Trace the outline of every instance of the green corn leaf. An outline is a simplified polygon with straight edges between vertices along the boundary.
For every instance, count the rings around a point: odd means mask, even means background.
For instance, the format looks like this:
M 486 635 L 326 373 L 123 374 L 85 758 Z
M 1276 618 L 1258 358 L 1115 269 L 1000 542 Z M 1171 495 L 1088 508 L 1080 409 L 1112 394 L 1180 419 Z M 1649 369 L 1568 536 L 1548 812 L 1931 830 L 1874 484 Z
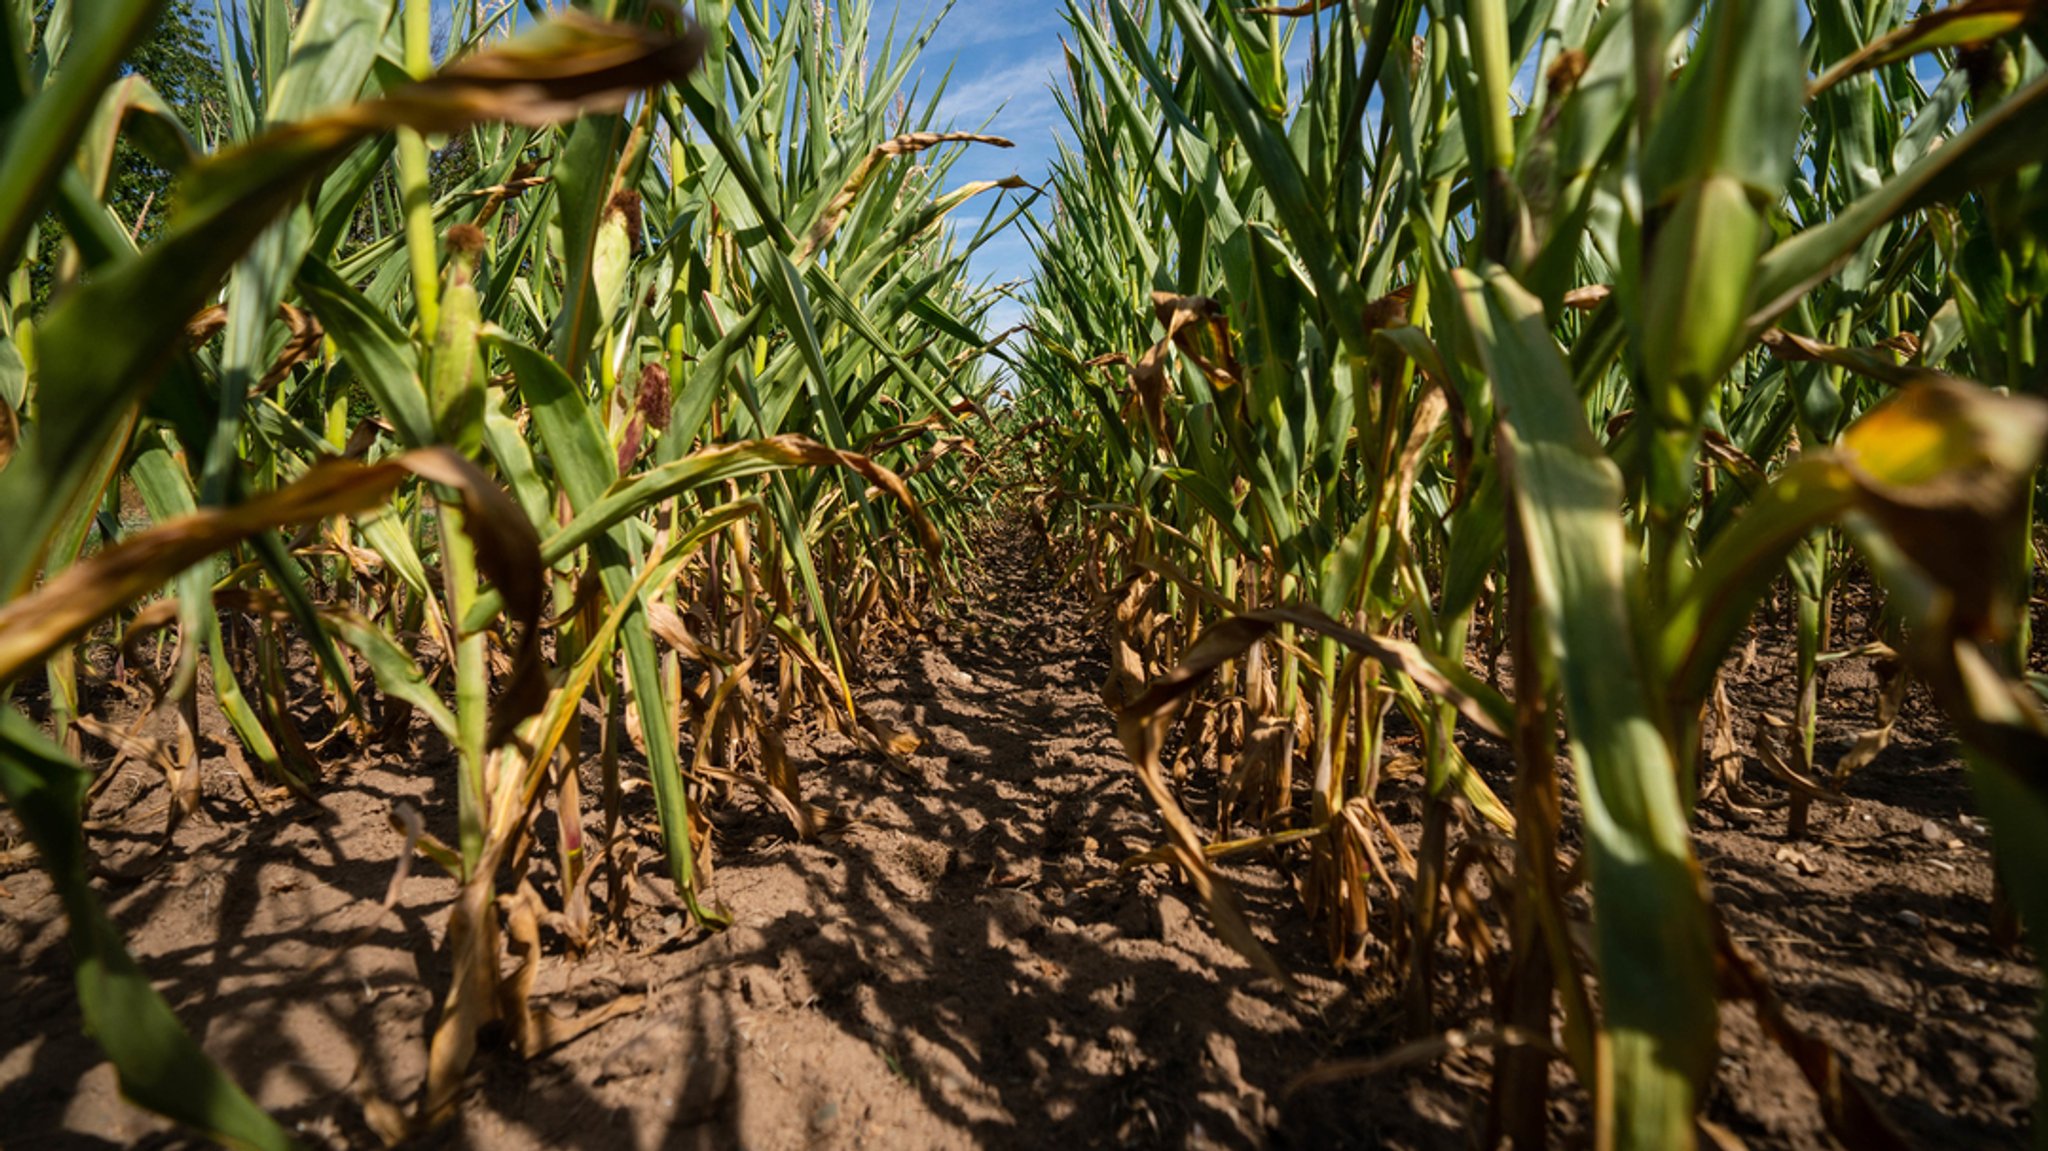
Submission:
M 1533 582 L 1527 593 L 1563 690 L 1571 755 L 1584 811 L 1609 1071 L 1596 1100 L 1600 1124 L 1622 1149 L 1691 1146 L 1695 1112 L 1718 1053 L 1713 941 L 1672 754 L 1660 731 L 1636 651 L 1627 540 L 1619 514 L 1623 496 L 1619 473 L 1601 452 L 1584 420 L 1565 360 L 1548 330 L 1540 303 L 1499 268 L 1480 277 L 1459 269 L 1455 274 L 1474 341 L 1497 391 L 1501 463 Z
M 377 686 L 384 694 L 409 704 L 424 714 L 440 733 L 451 742 L 457 738 L 457 724 L 454 716 L 410 655 L 381 628 L 359 613 L 345 607 L 329 606 L 320 611 L 320 622 L 334 637 L 360 654 L 366 663 Z
M 323 262 L 311 258 L 300 266 L 298 287 L 352 368 L 393 426 L 401 443 L 409 447 L 425 446 L 435 441 L 433 412 L 412 345 L 400 328 Z
M 255 1105 L 221 1070 L 183 1028 L 128 952 L 90 883 L 80 827 L 88 775 L 12 708 L 0 709 L 0 791 L 30 837 L 63 902 L 70 925 L 79 1001 L 86 1027 L 115 1067 L 123 1096 L 167 1116 L 226 1146 L 264 1151 L 284 1151 L 296 1145 L 272 1119 Z
M 491 342 L 508 360 L 572 508 L 581 513 L 600 504 L 617 476 L 616 464 L 601 426 L 578 388 L 559 365 L 524 343 L 500 337 Z M 703 925 L 722 925 L 722 918 L 699 904 L 688 802 L 676 747 L 662 734 L 669 730 L 666 697 L 644 612 L 635 609 L 619 626 L 629 680 L 647 742 L 649 765 L 672 878 L 694 918 Z M 627 524 L 614 523 L 592 538 L 593 562 L 608 597 L 615 606 L 627 605 L 643 548 Z
M 64 53 L 63 64 L 46 87 L 0 126 L 0 269 L 12 269 L 19 260 L 29 232 L 46 207 L 54 186 L 101 101 L 102 93 L 132 46 L 148 32 L 159 13 L 159 0 L 111 0 L 94 5 L 93 17 Z M 58 13 L 69 14 L 69 3 L 56 5 Z M 12 58 L 15 46 L 11 40 L 4 47 Z
M 1901 215 L 2035 163 L 2048 147 L 2048 118 L 2039 111 L 2048 98 L 2048 74 L 2043 74 L 1974 120 L 1967 128 L 1825 222 L 1805 229 L 1772 248 L 1759 261 L 1752 296 L 1756 303 L 1746 324 L 1752 340 L 1850 257 L 1872 232 Z

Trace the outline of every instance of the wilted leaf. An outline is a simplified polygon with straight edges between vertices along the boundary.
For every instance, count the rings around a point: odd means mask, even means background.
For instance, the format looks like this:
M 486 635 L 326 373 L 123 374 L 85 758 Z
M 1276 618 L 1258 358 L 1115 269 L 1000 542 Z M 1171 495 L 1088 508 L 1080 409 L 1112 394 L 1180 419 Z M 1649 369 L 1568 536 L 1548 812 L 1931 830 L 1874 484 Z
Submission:
M 1896 386 L 1938 378 L 1940 374 L 1901 362 L 1897 354 L 1910 346 L 1911 336 L 1902 336 L 1899 344 L 1865 348 L 1844 348 L 1776 328 L 1763 332 L 1759 341 L 1779 359 L 1790 362 L 1820 362 L 1854 371 L 1873 379 Z
M 1163 814 L 1171 839 L 1169 848 L 1207 903 L 1221 937 L 1268 973 L 1283 979 L 1284 974 L 1249 930 L 1230 888 L 1210 871 L 1200 836 L 1166 784 L 1159 757 L 1180 702 L 1221 665 L 1236 658 L 1285 622 L 1313 630 L 1377 660 L 1453 704 L 1485 730 L 1498 735 L 1513 725 L 1512 710 L 1505 700 L 1459 668 L 1453 670 L 1405 641 L 1365 635 L 1307 607 L 1283 607 L 1238 615 L 1207 628 L 1171 671 L 1149 684 L 1118 708 L 1118 731 L 1148 793 Z
M 1900 548 L 1940 582 L 1955 598 L 1956 625 L 1962 633 L 1990 639 L 2008 627 L 2018 589 L 2012 586 L 2016 562 L 1998 562 L 2019 545 L 2017 518 L 2048 443 L 2048 405 L 2037 398 L 2009 396 L 1958 379 L 1925 380 L 1898 393 L 1859 420 L 1842 437 L 1843 462 L 1860 487 L 1859 506 L 1881 522 Z
M 880 165 L 889 158 L 918 152 L 947 143 L 981 143 L 1007 149 L 1016 145 L 1004 138 L 967 132 L 916 132 L 898 136 L 877 144 L 861 162 L 823 209 L 795 257 L 795 262 L 800 265 L 817 254 L 832 237 Z
M 538 705 L 535 692 L 545 693 L 545 671 L 540 665 L 536 637 L 543 587 L 537 540 L 529 523 L 506 494 L 467 461 L 442 449 L 425 449 L 368 466 L 334 459 L 314 465 L 295 483 L 235 506 L 209 510 L 152 528 L 71 567 L 30 594 L 0 608 L 0 683 L 8 682 L 64 644 L 74 641 L 101 619 L 167 584 L 175 575 L 224 548 L 275 526 L 361 512 L 379 505 L 397 484 L 415 474 L 458 491 L 465 503 L 467 525 L 477 541 L 479 565 L 496 584 L 513 619 L 525 626 L 515 674 L 500 700 L 494 726 L 501 735 Z
M 1164 401 L 1171 388 L 1169 353 L 1178 347 L 1220 390 L 1235 387 L 1241 376 L 1223 306 L 1207 297 L 1155 292 L 1152 301 L 1158 322 L 1166 334 L 1130 368 L 1130 383 L 1160 450 L 1171 443 L 1165 420 Z M 1192 333 L 1205 330 L 1210 336 L 1211 350 L 1206 356 Z M 1091 365 L 1128 361 L 1127 357 L 1115 354 L 1090 361 Z

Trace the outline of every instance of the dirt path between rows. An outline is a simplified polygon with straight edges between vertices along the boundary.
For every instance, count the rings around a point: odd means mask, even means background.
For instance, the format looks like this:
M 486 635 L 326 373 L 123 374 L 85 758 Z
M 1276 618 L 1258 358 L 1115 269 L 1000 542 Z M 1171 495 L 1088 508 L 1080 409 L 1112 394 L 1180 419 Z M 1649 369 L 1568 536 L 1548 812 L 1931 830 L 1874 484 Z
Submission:
M 1187 892 L 1162 872 L 1119 873 L 1117 861 L 1157 843 L 1157 828 L 1096 694 L 1107 666 L 1078 596 L 1060 587 L 1021 539 L 991 544 L 986 583 L 937 640 L 870 672 L 863 703 L 925 741 L 904 772 L 827 733 L 790 734 L 810 800 L 851 819 L 836 835 L 801 843 L 767 806 L 740 798 L 714 812 L 719 848 L 710 891 L 736 921 L 722 934 L 687 933 L 658 875 L 658 838 L 645 815 L 634 823 L 645 875 L 629 932 L 575 963 L 552 957 L 537 983 L 537 1008 L 563 1017 L 631 995 L 644 1006 L 530 1062 L 493 1047 L 479 1055 L 463 1117 L 421 1145 L 476 1148 L 1456 1147 L 1465 1145 L 1484 1087 L 1485 1053 L 1473 1051 L 1390 1075 L 1285 1094 L 1288 1081 L 1321 1059 L 1382 1053 L 1405 1037 L 1381 979 L 1345 980 L 1319 964 L 1310 928 L 1279 870 L 1259 862 L 1232 872 L 1253 919 L 1302 984 L 1288 994 L 1213 940 Z M 440 750 L 337 765 L 325 785 L 328 811 L 247 812 L 227 770 L 211 763 L 206 810 L 159 853 L 153 840 L 162 789 L 135 777 L 116 783 L 98 811 L 128 811 L 124 825 L 95 829 L 109 904 L 175 1009 L 250 1092 L 317 1146 L 374 1146 L 361 1100 L 409 1101 L 424 1072 L 424 1038 L 447 973 L 438 950 L 454 885 L 422 863 L 390 912 L 379 908 L 404 843 L 385 818 L 400 800 L 451 827 L 452 762 Z M 1983 925 L 1990 873 L 1957 768 L 1938 736 L 1908 736 L 1874 769 L 1854 808 L 1815 817 L 1818 842 L 1787 849 L 1780 826 L 1709 820 L 1701 846 L 1731 924 L 1780 978 L 1797 1022 L 1843 1046 L 1909 1133 L 1929 1146 L 2024 1146 L 2028 1140 L 2034 979 L 2026 962 L 1995 950 Z M 94 1044 L 80 1036 L 56 905 L 36 873 L 0 877 L 0 952 L 23 960 L 0 968 L 0 1147 L 88 1148 L 178 1143 L 161 1125 L 121 1103 Z M 1825 1147 L 1813 1101 L 1787 1060 L 1762 1048 L 1745 1009 L 1728 1010 L 1729 1056 L 1708 1113 L 1754 1147 Z M 1474 974 L 1447 962 L 1442 985 L 1447 1024 L 1484 1012 Z M 1561 1131 L 1584 1130 L 1579 1099 L 1568 1091 L 1554 1104 Z M 1416 798 L 1394 785 L 1387 807 L 1410 827 Z M 1760 708 L 1781 685 L 1761 672 L 1746 689 Z M 1829 720 L 1838 739 L 1858 722 L 1846 713 Z

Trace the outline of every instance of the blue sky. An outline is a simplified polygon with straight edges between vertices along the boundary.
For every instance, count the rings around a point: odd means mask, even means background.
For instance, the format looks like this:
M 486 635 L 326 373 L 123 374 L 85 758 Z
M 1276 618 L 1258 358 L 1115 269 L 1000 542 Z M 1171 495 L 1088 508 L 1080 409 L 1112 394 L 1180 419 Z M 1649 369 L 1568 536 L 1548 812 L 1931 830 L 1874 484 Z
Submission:
M 986 131 L 1014 141 L 1015 149 L 974 146 L 952 170 L 951 184 L 1018 175 L 1035 184 L 1043 184 L 1048 163 L 1055 153 L 1054 134 L 1064 126 L 1049 87 L 1062 61 L 1063 6 L 1052 0 L 960 0 L 943 21 L 922 59 L 924 78 L 921 91 L 929 92 L 950 64 L 954 75 L 941 103 L 941 119 L 962 130 L 974 129 L 993 116 Z M 997 281 L 1028 279 L 1033 270 L 1032 254 L 1023 234 L 1015 229 L 990 241 L 976 254 L 975 275 Z M 943 8 L 940 0 L 903 0 L 899 29 L 926 24 Z M 1021 316 L 1021 309 L 1006 302 L 993 312 L 987 326 L 994 332 L 1006 328 Z M 996 202 L 991 193 L 958 217 L 962 226 L 971 228 L 977 217 L 966 213 L 984 212 Z M 876 23 L 885 28 L 889 19 L 888 0 L 877 0 Z
M 940 121 L 960 130 L 976 129 L 989 119 L 988 132 L 1015 142 L 1013 149 L 976 146 L 953 168 L 951 184 L 1016 175 L 1043 186 L 1050 161 L 1056 154 L 1055 138 L 1067 130 L 1052 93 L 1053 83 L 1065 84 L 1063 36 L 1070 35 L 1060 0 L 956 0 L 921 59 L 926 93 L 950 65 L 953 77 L 941 102 Z M 973 266 L 976 276 L 996 283 L 1029 279 L 1036 269 L 1025 233 L 1015 228 L 989 241 L 977 254 Z M 910 27 L 927 25 L 944 7 L 944 0 L 902 0 L 898 39 Z M 1022 307 L 1006 300 L 992 311 L 985 327 L 993 335 L 1022 319 Z M 1309 40 L 1305 26 L 1296 29 L 1288 57 L 1297 76 L 1305 65 Z M 958 226 L 971 228 L 994 201 L 989 197 L 955 218 Z M 873 22 L 877 34 L 889 24 L 892 0 L 874 0 Z M 1050 203 L 1042 199 L 1033 211 L 1042 217 Z

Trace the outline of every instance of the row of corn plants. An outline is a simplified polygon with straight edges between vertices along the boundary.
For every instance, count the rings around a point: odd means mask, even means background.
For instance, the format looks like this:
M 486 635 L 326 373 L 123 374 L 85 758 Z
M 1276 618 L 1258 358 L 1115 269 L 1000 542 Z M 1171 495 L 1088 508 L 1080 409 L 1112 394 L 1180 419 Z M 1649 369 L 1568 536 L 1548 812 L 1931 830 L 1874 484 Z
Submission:
M 1040 260 L 1015 416 L 1038 469 L 1039 505 L 1101 604 L 1113 662 L 1104 695 L 1167 834 L 1143 862 L 1174 864 L 1199 889 L 1221 936 L 1283 979 L 1214 863 L 1257 852 L 1290 868 L 1336 963 L 1390 955 L 1419 1034 L 1434 1028 L 1433 964 L 1457 946 L 1486 971 L 1497 1050 L 1485 1142 L 1545 1147 L 1549 1082 L 1559 1060 L 1592 1095 L 1598 1147 L 1689 1147 L 1717 1060 L 1720 1004 L 1746 998 L 1811 1081 L 1845 1146 L 1897 1145 L 1880 1107 L 1778 1009 L 1767 975 L 1721 930 L 1690 834 L 1701 796 L 1744 794 L 1722 678 L 1728 651 L 1774 591 L 1798 635 L 1798 706 L 1760 757 L 1786 784 L 1794 829 L 1887 739 L 1904 675 L 1887 680 L 1884 724 L 1838 764 L 1815 764 L 1816 668 L 1844 647 L 1826 626 L 1832 593 L 1858 564 L 1886 594 L 1880 633 L 1856 640 L 1928 686 L 1964 739 L 2013 903 L 2043 923 L 2048 710 L 2026 677 L 2034 496 L 2048 425 L 2042 346 L 2048 239 L 2048 13 L 2040 4 L 1966 0 L 1941 8 L 1828 0 L 1325 0 L 1275 9 L 1193 0 L 1069 3 L 1063 140 L 1033 237 Z M 1396 776 L 1420 776 L 1425 797 L 1419 845 L 1397 835 L 1380 802 Z M 1513 761 L 1511 782 L 1475 770 L 1495 749 Z M 1573 922 L 1583 882 L 1592 930 Z M 1184 803 L 1199 772 L 1205 811 Z
M 636 772 L 654 795 L 668 876 L 696 923 L 715 930 L 724 916 L 702 891 L 713 853 L 702 804 L 740 786 L 760 793 L 806 835 L 832 814 L 806 804 L 780 732 L 800 708 L 893 757 L 915 740 L 860 713 L 849 682 L 866 652 L 913 632 L 960 575 L 971 517 L 986 499 L 987 299 L 966 273 L 971 251 L 1021 209 L 1015 181 L 959 184 L 947 174 L 964 149 L 1007 142 L 943 129 L 910 78 L 931 29 L 871 38 L 869 9 L 705 0 L 686 15 L 668 4 L 607 0 L 549 15 L 471 0 L 442 8 L 392 0 L 246 0 L 219 17 L 221 105 L 185 115 L 124 61 L 160 16 L 154 0 L 17 2 L 0 17 L 0 264 L 8 290 L 0 362 L 0 794 L 59 889 L 72 930 L 80 1007 L 132 1099 L 232 1146 L 288 1147 L 289 1137 L 204 1056 L 130 957 L 90 885 L 83 816 L 104 783 L 78 766 L 87 738 L 133 755 L 160 711 L 183 733 L 147 749 L 169 784 L 171 827 L 199 806 L 198 699 L 209 692 L 236 737 L 227 753 L 253 806 L 315 803 L 341 760 L 418 728 L 446 742 L 454 805 L 446 826 L 411 820 L 408 840 L 461 884 L 446 939 L 452 966 L 418 1099 L 374 1105 L 371 1121 L 394 1140 L 453 1113 L 483 1024 L 500 1020 L 519 1051 L 543 1051 L 584 1024 L 528 1011 L 546 923 L 571 956 L 617 925 L 638 869 L 620 800 Z M 171 176 L 170 206 L 131 220 L 116 210 L 129 148 Z M 147 705 L 123 728 L 92 715 L 90 685 L 136 684 Z M 338 719 L 333 737 L 309 743 L 292 716 L 308 698 Z M 603 714 L 588 747 L 582 709 Z

